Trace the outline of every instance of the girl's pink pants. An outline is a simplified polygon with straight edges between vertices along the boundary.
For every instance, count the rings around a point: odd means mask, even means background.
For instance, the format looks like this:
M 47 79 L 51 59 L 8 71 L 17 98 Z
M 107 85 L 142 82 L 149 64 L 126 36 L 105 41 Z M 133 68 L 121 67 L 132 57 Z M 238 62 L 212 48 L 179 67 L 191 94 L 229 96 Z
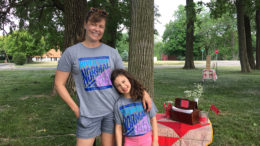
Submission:
M 124 146 L 151 146 L 152 144 L 152 138 L 151 131 L 145 134 L 146 135 L 139 136 L 129 137 L 125 137 L 124 141 L 125 140 Z

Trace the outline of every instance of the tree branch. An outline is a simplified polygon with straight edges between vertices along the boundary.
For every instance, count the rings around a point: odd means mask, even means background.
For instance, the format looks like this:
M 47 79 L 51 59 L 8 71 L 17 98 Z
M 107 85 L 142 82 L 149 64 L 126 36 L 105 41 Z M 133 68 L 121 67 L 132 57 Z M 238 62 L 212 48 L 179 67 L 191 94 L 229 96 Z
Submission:
M 27 5 L 30 1 L 31 0 L 23 0 L 19 2 L 15 0 L 10 0 L 7 2 L 8 1 L 1 3 L 0 10 L 1 8 L 0 13 L 0 24 L 2 23 L 6 23 L 7 21 L 11 21 L 7 19 L 7 15 L 11 13 L 11 9 L 16 7 L 19 6 L 23 6 Z

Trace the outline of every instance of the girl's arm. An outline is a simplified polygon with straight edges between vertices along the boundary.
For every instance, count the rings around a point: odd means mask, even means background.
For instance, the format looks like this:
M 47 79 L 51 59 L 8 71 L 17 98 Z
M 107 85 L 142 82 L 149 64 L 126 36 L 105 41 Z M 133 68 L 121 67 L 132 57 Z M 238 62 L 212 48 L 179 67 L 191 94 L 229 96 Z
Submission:
M 80 115 L 79 112 L 79 108 L 78 106 L 74 101 L 70 95 L 68 91 L 65 86 L 70 73 L 68 72 L 63 72 L 58 70 L 56 71 L 55 82 L 55 88 L 60 96 L 72 110 L 75 114 L 75 115 L 78 119 Z
M 143 96 L 144 94 L 142 101 L 144 109 L 146 109 L 147 113 L 148 112 L 151 110 L 152 106 L 152 101 L 150 96 L 144 89 L 144 93 Z
M 115 127 L 115 131 L 116 141 L 116 145 L 118 146 L 122 146 L 122 137 L 123 139 L 122 132 L 122 125 L 116 124 Z
M 156 117 L 155 115 L 152 119 L 151 117 L 152 132 L 153 138 L 152 146 L 159 146 L 158 141 L 158 127 Z

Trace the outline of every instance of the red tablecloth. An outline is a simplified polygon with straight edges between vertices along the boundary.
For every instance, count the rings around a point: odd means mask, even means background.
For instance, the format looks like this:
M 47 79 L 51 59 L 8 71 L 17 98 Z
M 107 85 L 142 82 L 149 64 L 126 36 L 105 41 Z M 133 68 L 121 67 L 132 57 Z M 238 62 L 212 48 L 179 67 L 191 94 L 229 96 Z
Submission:
M 213 139 L 213 133 L 212 126 L 210 121 L 208 121 L 208 123 L 204 125 L 199 124 L 191 125 L 186 124 L 171 120 L 172 119 L 166 119 L 165 114 L 159 113 L 156 116 L 158 123 L 158 124 L 159 146 L 200 146 L 207 145 L 211 143 Z
M 203 74 L 202 77 L 203 82 L 205 79 L 213 79 L 215 82 L 217 79 L 217 75 L 214 69 L 203 69 L 202 74 Z

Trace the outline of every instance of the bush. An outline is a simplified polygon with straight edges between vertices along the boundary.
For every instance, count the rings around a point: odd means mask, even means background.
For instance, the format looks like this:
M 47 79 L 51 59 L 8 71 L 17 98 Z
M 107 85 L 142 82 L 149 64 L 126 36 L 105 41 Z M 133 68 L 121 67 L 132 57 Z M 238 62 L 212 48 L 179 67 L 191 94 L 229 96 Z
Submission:
M 25 64 L 26 60 L 26 55 L 23 53 L 18 52 L 14 54 L 13 57 L 13 62 L 17 65 L 21 65 Z

